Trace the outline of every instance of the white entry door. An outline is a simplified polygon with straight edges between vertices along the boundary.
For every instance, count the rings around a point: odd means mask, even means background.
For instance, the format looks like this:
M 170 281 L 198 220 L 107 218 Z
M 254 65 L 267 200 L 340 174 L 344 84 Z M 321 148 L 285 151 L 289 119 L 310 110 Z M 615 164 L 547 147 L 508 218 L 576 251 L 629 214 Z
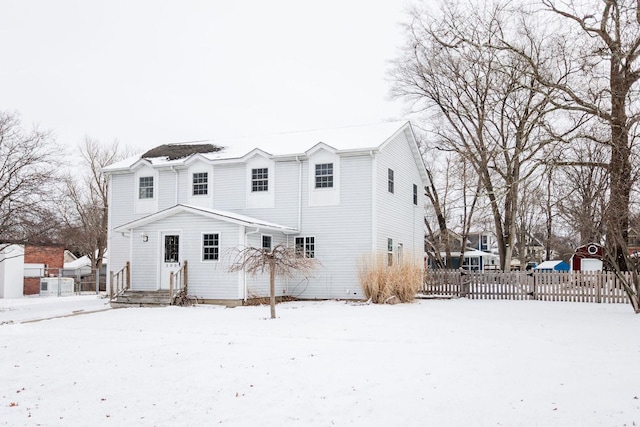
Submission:
M 160 289 L 169 289 L 170 277 L 171 272 L 173 272 L 179 269 L 181 265 L 180 250 L 180 237 L 179 233 L 173 232 L 162 233 L 161 242 L 162 248 L 160 274 Z

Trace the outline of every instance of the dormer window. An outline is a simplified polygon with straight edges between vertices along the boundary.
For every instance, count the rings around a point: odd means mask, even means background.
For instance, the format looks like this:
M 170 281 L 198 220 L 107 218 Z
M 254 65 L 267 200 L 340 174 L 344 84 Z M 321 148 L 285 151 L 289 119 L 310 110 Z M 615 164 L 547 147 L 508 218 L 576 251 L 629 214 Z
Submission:
M 255 168 L 251 170 L 251 192 L 264 192 L 268 191 L 268 168 Z
M 333 188 L 333 163 L 324 163 L 320 164 L 315 164 L 315 188 Z
M 139 199 L 152 199 L 154 196 L 154 178 L 151 176 L 139 177 Z
M 208 172 L 201 172 L 199 173 L 193 173 L 193 195 L 208 195 Z

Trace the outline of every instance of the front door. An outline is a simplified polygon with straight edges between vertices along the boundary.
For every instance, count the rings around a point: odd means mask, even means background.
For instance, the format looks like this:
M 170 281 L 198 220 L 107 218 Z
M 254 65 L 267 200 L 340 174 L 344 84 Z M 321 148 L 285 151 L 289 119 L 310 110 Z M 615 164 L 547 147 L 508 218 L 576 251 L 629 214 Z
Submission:
M 160 273 L 160 289 L 169 289 L 170 277 L 171 272 L 173 272 L 179 269 L 181 264 L 180 251 L 180 235 L 177 233 L 162 233 L 162 255 Z

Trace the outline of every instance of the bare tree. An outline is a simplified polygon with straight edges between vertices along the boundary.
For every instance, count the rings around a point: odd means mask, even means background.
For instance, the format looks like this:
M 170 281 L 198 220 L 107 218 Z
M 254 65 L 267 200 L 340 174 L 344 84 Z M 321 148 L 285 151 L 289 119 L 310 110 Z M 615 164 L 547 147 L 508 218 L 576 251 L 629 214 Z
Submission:
M 22 243 L 53 243 L 57 222 L 51 215 L 55 194 L 53 190 L 56 174 L 60 164 L 59 147 L 55 146 L 54 140 L 50 133 L 41 131 L 36 128 L 25 130 L 17 113 L 0 112 L 0 238 L 3 244 L 7 242 Z
M 632 186 L 631 143 L 640 119 L 640 105 L 636 100 L 640 75 L 640 3 L 635 0 L 591 0 L 579 2 L 569 1 L 541 0 L 540 6 L 558 20 L 555 35 L 546 39 L 545 50 L 549 52 L 549 60 L 546 68 L 539 67 L 529 46 L 532 40 L 541 40 L 540 35 L 535 27 L 522 20 L 523 38 L 509 40 L 505 38 L 496 44 L 517 53 L 530 62 L 533 71 L 532 76 L 541 87 L 553 89 L 562 96 L 552 98 L 553 103 L 576 116 L 587 118 L 608 131 L 603 138 L 587 133 L 578 133 L 578 137 L 587 138 L 610 147 L 610 159 L 607 165 L 610 185 L 609 200 L 604 220 L 606 228 L 606 243 L 612 268 L 626 271 L 628 259 L 626 244 L 628 230 L 630 197 Z M 547 71 L 552 67 L 561 72 L 554 75 Z
M 293 277 L 298 274 L 308 277 L 319 264 L 318 260 L 301 254 L 299 251 L 284 244 L 278 244 L 271 249 L 250 247 L 240 248 L 233 248 L 230 252 L 233 257 L 231 264 L 227 270 L 231 272 L 244 271 L 254 277 L 259 274 L 263 274 L 268 271 L 270 280 L 270 310 L 272 319 L 276 317 L 275 308 L 275 277 Z
M 607 208 L 609 182 L 608 177 L 607 159 L 610 155 L 606 146 L 595 144 L 590 141 L 584 141 L 564 150 L 563 158 L 555 173 L 557 181 L 563 183 L 558 189 L 557 211 L 560 217 L 578 233 L 579 237 L 578 245 L 582 245 L 592 242 L 603 242 L 605 235 L 605 215 Z
M 122 148 L 117 141 L 110 144 L 103 144 L 98 140 L 86 136 L 78 151 L 81 161 L 80 174 L 68 175 L 64 181 L 66 200 L 65 209 L 63 216 L 66 222 L 66 238 L 69 246 L 79 253 L 87 255 L 91 259 L 92 268 L 99 272 L 102 266 L 107 246 L 108 212 L 108 203 L 109 183 L 107 177 L 101 172 L 104 167 L 124 158 L 131 154 L 131 150 L 127 148 Z
M 407 28 L 407 47 L 396 61 L 392 76 L 394 82 L 393 95 L 414 102 L 415 111 L 424 113 L 423 119 L 432 121 L 435 115 L 447 124 L 436 131 L 444 149 L 454 151 L 473 167 L 481 182 L 483 193 L 489 202 L 497 238 L 501 269 L 509 269 L 516 235 L 516 218 L 519 202 L 521 183 L 533 174 L 538 164 L 537 158 L 543 147 L 552 141 L 547 136 L 546 116 L 556 109 L 550 102 L 555 89 L 542 87 L 530 78 L 530 64 L 513 53 L 492 48 L 493 42 L 504 38 L 507 25 L 512 19 L 507 9 L 499 4 L 464 4 L 464 8 L 445 2 L 437 15 L 416 9 L 411 13 L 411 21 Z

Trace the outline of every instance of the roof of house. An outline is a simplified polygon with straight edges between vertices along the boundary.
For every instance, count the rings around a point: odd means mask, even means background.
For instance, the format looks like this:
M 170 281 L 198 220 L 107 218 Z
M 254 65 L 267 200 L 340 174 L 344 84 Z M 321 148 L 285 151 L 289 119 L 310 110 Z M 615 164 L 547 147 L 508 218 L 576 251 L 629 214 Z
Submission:
M 115 229 L 116 232 L 126 232 L 143 226 L 164 218 L 169 217 L 181 212 L 186 212 L 214 219 L 237 224 L 266 230 L 279 231 L 285 234 L 294 234 L 299 233 L 297 229 L 243 215 L 221 210 L 200 207 L 181 204 L 179 204 L 122 225 Z
M 539 266 L 534 267 L 534 270 L 568 270 L 569 268 L 569 264 L 562 260 L 548 260 L 550 261 L 545 261 L 538 265 Z
M 82 267 L 91 266 L 91 262 L 87 255 L 81 257 L 76 259 L 73 261 L 64 263 L 64 268 L 67 269 L 77 269 Z
M 156 147 L 142 154 L 140 158 L 161 158 L 163 157 L 169 160 L 174 160 L 187 157 L 193 154 L 215 153 L 223 149 L 220 147 L 212 144 L 194 143 L 184 143 L 180 144 L 167 144 Z
M 267 154 L 276 157 L 304 156 L 314 147 L 321 143 L 333 148 L 339 153 L 344 153 L 374 150 L 380 149 L 383 145 L 407 127 L 411 129 L 408 121 L 393 121 L 373 125 L 348 127 L 295 132 L 290 132 L 266 135 L 242 137 L 211 141 L 163 145 L 147 152 L 110 165 L 102 170 L 109 173 L 128 170 L 142 160 L 154 166 L 170 166 L 183 164 L 187 158 L 193 155 L 199 155 L 208 160 L 240 159 L 256 149 L 260 149 Z M 173 154 L 174 150 L 184 155 L 178 157 Z

